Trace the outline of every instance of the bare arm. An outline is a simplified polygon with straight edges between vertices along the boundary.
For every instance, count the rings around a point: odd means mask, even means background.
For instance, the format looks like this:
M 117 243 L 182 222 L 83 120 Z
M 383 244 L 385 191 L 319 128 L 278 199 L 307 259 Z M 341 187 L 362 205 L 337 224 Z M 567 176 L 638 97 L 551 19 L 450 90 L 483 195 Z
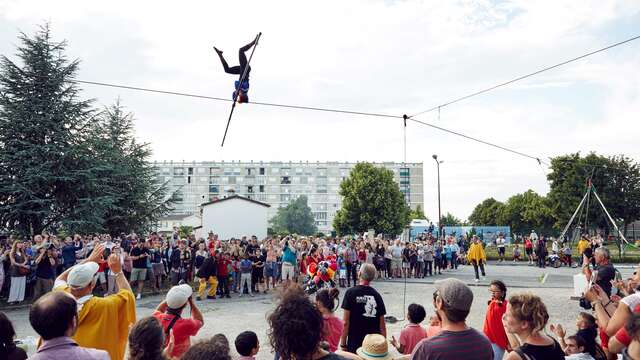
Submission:
M 192 318 L 199 321 L 204 324 L 204 321 L 203 316 L 196 304 L 193 300 L 193 297 L 189 297 L 188 301 L 191 309 Z
M 116 254 L 111 254 L 108 259 L 108 265 L 111 270 L 115 275 L 116 284 L 119 290 L 126 290 L 132 293 L 132 290 L 129 283 L 124 275 L 122 271 L 122 265 L 120 261 L 120 257 Z
M 623 327 L 631 316 L 631 312 L 628 306 L 624 303 L 620 302 L 605 327 L 607 335 L 611 337 L 621 328 Z M 609 307 L 607 307 L 607 311 L 611 311 Z M 603 307 L 597 306 L 598 309 Z
M 340 341 L 340 347 L 342 348 L 346 348 L 347 342 L 347 334 L 348 336 L 350 322 L 349 321 L 350 315 L 350 311 L 348 310 L 344 310 L 343 313 L 343 319 L 344 325 Z
M 167 303 L 166 305 L 166 300 L 164 300 L 157 306 L 156 311 L 163 313 L 165 312 L 168 307 Z
M 617 354 L 621 353 L 622 351 L 626 346 L 618 341 L 616 337 L 614 336 L 609 339 L 608 346 L 608 348 L 607 348 L 610 353 Z
M 380 322 L 380 327 L 381 335 L 383 335 L 386 339 L 387 333 L 386 329 L 386 325 L 385 321 L 384 316 L 380 316 L 379 318 Z

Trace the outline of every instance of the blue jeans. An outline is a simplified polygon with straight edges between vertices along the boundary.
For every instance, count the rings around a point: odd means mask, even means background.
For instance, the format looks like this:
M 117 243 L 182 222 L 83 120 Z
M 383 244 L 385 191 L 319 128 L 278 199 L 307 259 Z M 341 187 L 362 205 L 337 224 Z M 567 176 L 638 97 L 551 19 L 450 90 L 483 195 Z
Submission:
M 504 356 L 505 350 L 501 348 L 501 347 L 494 343 L 491 343 L 492 348 L 494 355 L 494 360 L 502 360 Z

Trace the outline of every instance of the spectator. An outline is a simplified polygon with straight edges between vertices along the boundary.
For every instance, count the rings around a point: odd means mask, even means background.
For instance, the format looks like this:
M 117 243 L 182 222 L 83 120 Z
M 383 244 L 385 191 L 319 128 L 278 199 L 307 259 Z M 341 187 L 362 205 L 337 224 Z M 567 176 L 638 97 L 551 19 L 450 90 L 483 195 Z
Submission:
M 344 328 L 341 339 L 340 349 L 353 353 L 361 346 L 364 338 L 367 334 L 380 334 L 386 337 L 386 325 L 384 319 L 386 312 L 385 305 L 381 296 L 374 288 L 370 286 L 370 282 L 375 278 L 376 272 L 375 267 L 370 264 L 362 264 L 359 274 L 360 284 L 355 286 L 347 291 L 343 299 L 342 308 L 344 311 Z
M 384 336 L 377 334 L 367 334 L 363 340 L 362 346 L 358 348 L 356 352 L 359 359 L 366 360 L 389 360 L 393 359 L 393 355 L 389 353 L 388 348 L 388 344 L 387 340 Z
M 473 300 L 473 294 L 467 285 L 458 279 L 449 278 L 435 283 L 436 290 L 433 295 L 433 304 L 442 323 L 442 331 L 437 335 L 423 340 L 417 344 L 412 354 L 412 359 L 440 359 L 444 360 L 451 359 L 484 360 L 494 358 L 491 344 L 486 337 L 474 329 L 467 326 L 466 319 L 470 311 Z
M 468 261 L 473 265 L 475 274 L 475 281 L 478 282 L 479 278 L 478 268 L 480 268 L 483 281 L 485 277 L 484 263 L 486 263 L 486 255 L 484 251 L 483 245 L 477 236 L 473 234 L 472 241 L 467 256 Z
M 274 310 L 268 317 L 268 321 L 270 329 L 268 333 L 271 346 L 281 359 L 339 360 L 343 357 L 328 352 L 320 347 L 320 342 L 322 337 L 323 319 L 321 314 L 299 286 L 290 286 L 284 293 L 281 300 Z M 373 268 L 373 276 L 375 276 L 375 268 Z
M 240 356 L 239 360 L 254 360 L 260 348 L 258 338 L 255 332 L 251 331 L 244 331 L 237 336 L 234 343 L 236 350 Z
M 108 278 L 107 294 L 109 295 L 117 293 L 118 290 L 116 282 L 116 277 L 113 272 L 110 268 Z M 122 252 L 122 248 L 119 246 L 114 246 L 112 250 L 116 257 L 119 261 L 122 268 L 124 265 L 124 256 Z
M 533 265 L 533 245 L 532 240 L 528 237 L 526 237 L 524 242 L 525 252 L 526 255 L 528 260 L 529 260 L 529 265 Z
M 135 247 L 131 249 L 130 256 L 133 261 L 133 266 L 130 278 L 131 283 L 137 282 L 137 294 L 136 299 L 141 299 L 141 295 L 144 285 L 144 281 L 146 277 L 147 273 L 147 258 L 149 255 L 149 251 L 142 240 L 137 243 Z
M 38 254 L 35 260 L 36 268 L 35 274 L 36 276 L 36 283 L 34 287 L 33 299 L 36 300 L 42 295 L 52 290 L 55 276 L 55 272 L 56 260 L 53 253 L 54 249 L 54 245 L 48 245 L 46 248 L 42 247 L 38 248 Z
M 290 282 L 295 279 L 295 269 L 297 264 L 296 261 L 296 250 L 290 246 L 290 242 L 289 238 L 285 238 L 285 240 L 282 255 L 282 272 L 281 279 L 285 282 L 285 286 L 288 286 Z
M 483 332 L 491 343 L 494 355 L 493 359 L 503 359 L 505 351 L 510 351 L 509 344 L 502 320 L 507 308 L 508 302 L 506 298 L 507 289 L 505 284 L 499 280 L 495 280 L 490 283 L 489 290 L 491 294 L 491 298 L 489 301 L 487 311 L 484 322 Z
M 247 254 L 243 255 L 243 259 L 240 263 L 239 269 L 240 273 L 240 282 L 239 287 L 240 295 L 238 296 L 242 297 L 244 293 L 244 288 L 245 284 L 247 285 L 248 293 L 252 298 L 254 296 L 251 290 L 252 286 L 252 276 L 253 262 L 249 258 Z M 289 271 L 285 265 L 285 270 Z
M 548 251 L 547 250 L 545 237 L 544 236 L 540 236 L 536 243 L 537 264 L 539 268 L 545 268 L 546 266 L 546 259 Z
M 165 337 L 168 338 L 171 333 L 174 339 L 173 351 L 168 354 L 172 357 L 180 358 L 186 352 L 190 345 L 190 340 L 191 336 L 195 336 L 202 327 L 204 323 L 203 316 L 193 300 L 192 295 L 193 291 L 190 285 L 185 284 L 172 287 L 167 294 L 164 301 L 160 303 L 153 314 L 154 317 L 159 320 L 164 329 Z M 191 319 L 186 319 L 181 318 L 182 313 L 187 304 L 190 306 L 191 314 Z
M 496 245 L 498 252 L 499 258 L 499 262 L 503 262 L 505 258 L 505 253 L 506 241 L 503 234 L 501 232 L 496 239 Z
M 333 313 L 336 307 L 336 300 L 338 300 L 339 294 L 339 290 L 335 288 L 323 289 L 317 292 L 315 298 L 316 306 L 322 315 L 323 317 L 323 330 L 322 341 L 326 341 L 329 345 L 330 352 L 335 352 L 338 348 L 344 326 L 344 322 Z
M 581 337 L 577 335 L 573 335 L 566 338 L 565 360 L 594 360 L 594 357 L 585 349 L 586 345 L 586 341 Z
M 521 259 L 521 252 L 520 248 L 518 244 L 514 244 L 513 255 L 513 261 L 514 263 L 520 261 Z
M 14 339 L 16 335 L 13 326 L 11 322 L 3 312 L 0 312 L 0 356 L 7 360 L 26 360 L 27 356 L 26 352 L 22 349 L 16 346 Z
M 217 274 L 218 282 L 220 290 L 220 297 L 230 298 L 229 287 L 229 268 L 230 262 L 229 257 L 227 253 L 222 253 L 218 255 L 217 264 Z
M 71 338 L 76 332 L 78 325 L 78 305 L 75 299 L 71 295 L 64 292 L 57 291 L 48 293 L 37 300 L 31 307 L 29 314 L 29 321 L 34 330 L 39 334 L 43 341 L 35 354 L 30 359 L 40 360 L 49 359 L 109 359 L 109 355 L 107 351 L 81 347 Z
M 199 286 L 197 300 L 201 300 L 204 296 L 205 291 L 207 286 L 207 281 L 209 284 L 209 289 L 207 292 L 207 299 L 216 299 L 216 293 L 218 284 L 217 275 L 217 268 L 216 257 L 212 255 L 206 258 L 205 259 L 201 267 L 197 271 L 196 275 L 199 279 Z
M 399 341 L 396 340 L 395 336 L 392 336 L 392 340 L 391 344 L 402 354 L 411 354 L 417 343 L 428 336 L 427 335 L 426 330 L 419 324 L 426 318 L 426 312 L 423 306 L 416 304 L 410 304 L 408 308 L 407 317 L 410 323 L 401 331 Z
M 156 241 L 152 242 L 153 247 L 150 251 L 150 255 L 152 271 L 153 275 L 153 286 L 156 291 L 158 291 L 162 288 L 163 284 L 163 278 L 166 274 L 165 267 L 162 260 L 163 252 L 161 248 L 160 241 Z
M 616 274 L 614 266 L 610 262 L 610 254 L 608 249 L 604 247 L 599 247 L 594 251 L 594 255 L 596 266 L 594 271 L 597 271 L 597 277 L 594 282 L 603 289 L 607 296 L 611 296 L 611 291 L 612 285 L 611 281 L 615 278 Z M 585 260 L 583 263 L 583 271 L 589 282 L 593 273 L 589 267 L 589 262 L 585 255 Z
M 524 342 L 516 349 L 508 354 L 507 360 L 525 360 L 530 359 L 563 360 L 565 355 L 560 345 L 556 340 L 544 334 L 544 330 L 549 318 L 549 316 L 545 305 L 539 297 L 528 293 L 512 295 L 509 299 L 504 319 L 505 326 L 507 331 L 512 334 L 516 334 Z
M 102 298 L 91 295 L 96 284 L 95 277 L 99 267 L 97 263 L 102 257 L 105 246 L 98 244 L 87 259 L 62 273 L 56 280 L 54 289 L 68 292 L 76 299 L 79 308 L 78 312 L 77 329 L 74 339 L 80 346 L 105 350 L 109 353 L 112 360 L 120 360 L 124 358 L 126 344 L 129 325 L 135 322 L 135 299 L 128 282 L 122 273 L 120 261 L 116 255 L 112 254 L 108 259 L 108 263 L 115 277 L 119 292 Z
M 598 334 L 596 319 L 590 314 L 582 311 L 578 316 L 576 324 L 578 330 L 576 334 L 584 344 L 584 351 L 595 357 L 601 352 L 601 348 L 596 342 L 596 338 Z M 565 336 L 566 334 L 564 328 L 559 324 L 555 325 L 551 324 L 550 329 L 553 333 L 555 333 L 563 350 L 567 353 L 568 344 L 565 340 Z
M 436 314 L 430 315 L 429 321 L 429 325 L 426 330 L 427 338 L 437 335 L 442 331 L 441 324 L 441 322 L 436 312 Z
M 227 338 L 222 334 L 217 334 L 208 340 L 197 342 L 186 351 L 180 360 L 231 360 L 229 344 Z
M 165 337 L 163 327 L 155 317 L 151 316 L 138 320 L 131 329 L 129 335 L 129 360 L 167 360 L 163 351 L 165 347 Z M 172 348 L 169 345 L 167 349 Z
M 28 258 L 25 252 L 24 243 L 20 240 L 14 240 L 9 256 L 10 262 L 10 288 L 8 300 L 7 299 L 8 304 L 14 304 L 22 302 L 24 300 L 26 289 L 26 276 L 30 271 L 28 264 Z
M 76 258 L 76 253 L 82 249 L 82 242 L 74 243 L 71 237 L 66 237 L 64 241 L 64 245 L 62 248 L 63 269 L 65 270 L 71 267 L 76 264 L 77 259 Z

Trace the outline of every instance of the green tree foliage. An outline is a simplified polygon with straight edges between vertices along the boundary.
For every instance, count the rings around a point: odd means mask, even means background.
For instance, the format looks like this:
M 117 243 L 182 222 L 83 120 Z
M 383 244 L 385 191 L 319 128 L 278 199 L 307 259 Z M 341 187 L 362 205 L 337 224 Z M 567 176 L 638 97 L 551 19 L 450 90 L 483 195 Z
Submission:
M 541 196 L 532 190 L 512 196 L 507 201 L 502 207 L 496 219 L 498 224 L 511 226 L 512 233 L 527 234 L 533 229 L 543 234 L 550 234 L 553 230 L 554 217 L 549 202 L 545 197 Z
M 498 217 L 504 206 L 503 203 L 498 201 L 493 198 L 488 198 L 481 203 L 476 206 L 471 214 L 468 219 L 472 225 L 481 226 L 494 226 L 503 225 L 498 222 Z
M 131 114 L 124 114 L 118 104 L 98 114 L 92 107 L 91 100 L 80 100 L 80 90 L 73 81 L 78 69 L 78 60 L 70 61 L 64 56 L 65 42 L 52 42 L 49 26 L 43 26 L 32 38 L 21 33 L 15 62 L 4 56 L 0 57 L 0 228 L 25 235 L 49 231 L 66 233 L 108 231 L 113 233 L 145 230 L 159 216 L 169 210 L 165 187 L 155 183 L 153 169 L 148 163 L 150 152 L 147 144 L 139 144 L 134 139 Z
M 631 159 L 622 155 L 618 156 L 606 157 L 592 153 L 584 157 L 577 153 L 553 158 L 551 162 L 551 173 L 547 176 L 550 183 L 550 191 L 548 196 L 553 207 L 556 228 L 561 228 L 568 222 L 583 196 L 587 188 L 587 181 L 591 178 L 593 186 L 615 221 L 625 224 L 640 219 L 640 168 Z M 587 209 L 582 213 L 581 223 L 584 223 L 586 217 L 590 228 L 599 227 L 608 229 L 610 225 L 596 200 L 592 197 L 589 203 L 587 219 Z
M 465 225 L 463 221 L 452 214 L 448 212 L 442 216 L 441 226 L 460 226 Z
M 83 132 L 92 114 L 89 100 L 79 100 L 79 89 L 71 82 L 78 69 L 78 61 L 68 61 L 64 54 L 65 42 L 52 42 L 48 26 L 44 26 L 31 38 L 24 34 L 19 37 L 20 45 L 17 49 L 18 64 L 5 56 L 0 57 L 0 220 L 4 228 L 24 234 L 38 233 L 47 228 L 63 226 L 72 231 L 78 230 L 93 231 L 102 229 L 101 220 L 106 210 L 112 203 L 110 196 L 101 192 L 99 174 L 90 151 L 83 145 L 84 139 Z
M 418 204 L 415 210 L 410 210 L 409 220 L 420 219 L 426 220 L 428 221 L 429 220 L 424 213 L 424 212 L 421 205 Z
M 394 180 L 392 171 L 366 163 L 359 163 L 352 170 L 349 177 L 340 184 L 340 194 L 342 198 L 342 208 L 337 212 L 333 222 L 334 228 L 340 235 L 366 231 L 373 228 L 377 233 L 396 235 L 400 233 L 409 222 L 409 207 L 405 204 L 404 196 L 400 190 L 398 185 Z
M 104 218 L 104 226 L 108 232 L 116 234 L 129 231 L 142 232 L 149 230 L 161 216 L 166 215 L 171 209 L 171 204 L 174 200 L 171 196 L 167 196 L 167 184 L 158 183 L 154 169 L 150 162 L 151 152 L 149 144 L 136 142 L 134 131 L 134 121 L 133 114 L 126 112 L 119 100 L 113 105 L 106 108 L 94 119 L 89 130 L 90 135 L 88 143 L 95 155 L 95 160 L 100 166 L 104 192 L 109 193 L 113 201 Z
M 307 196 L 300 196 L 285 207 L 279 208 L 277 213 L 270 221 L 271 229 L 274 234 L 284 234 L 315 235 L 317 232 L 317 228 L 315 225 L 315 220 L 311 209 L 308 205 Z

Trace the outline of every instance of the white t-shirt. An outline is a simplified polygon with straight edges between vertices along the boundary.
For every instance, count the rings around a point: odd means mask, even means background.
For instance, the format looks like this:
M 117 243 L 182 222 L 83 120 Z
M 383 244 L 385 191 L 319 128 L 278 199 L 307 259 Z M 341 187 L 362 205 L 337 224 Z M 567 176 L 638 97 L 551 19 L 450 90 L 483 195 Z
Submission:
M 499 236 L 496 240 L 496 246 L 499 248 L 504 248 L 505 246 L 506 240 L 504 238 L 500 237 Z

